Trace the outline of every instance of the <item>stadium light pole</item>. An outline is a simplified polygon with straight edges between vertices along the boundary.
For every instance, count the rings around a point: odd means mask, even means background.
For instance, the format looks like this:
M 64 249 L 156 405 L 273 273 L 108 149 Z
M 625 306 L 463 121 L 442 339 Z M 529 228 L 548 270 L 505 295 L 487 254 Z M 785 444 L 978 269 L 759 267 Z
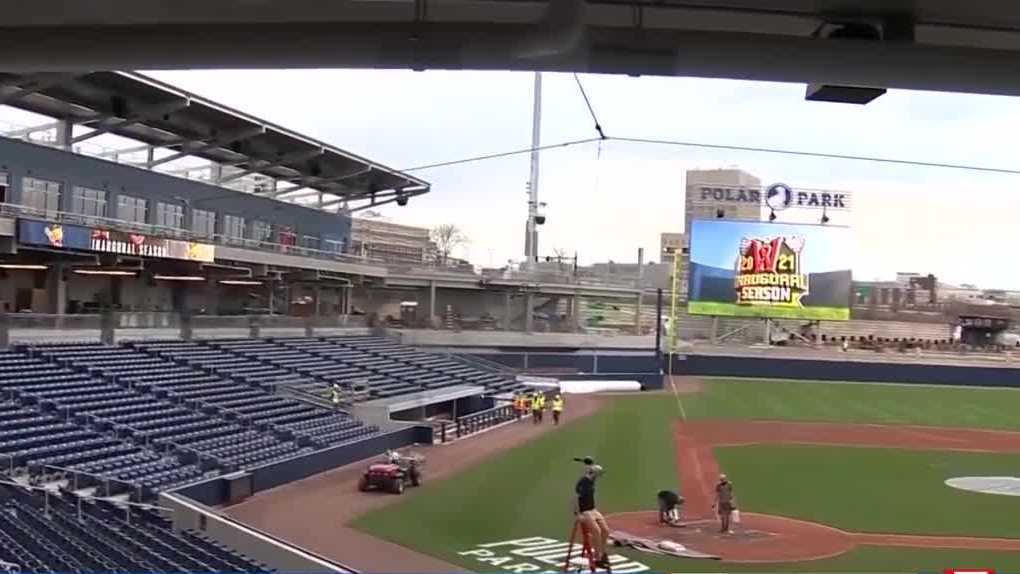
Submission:
M 541 100 L 542 80 L 540 72 L 535 72 L 534 77 L 532 141 L 532 150 L 530 156 L 530 174 L 528 186 L 528 216 L 526 224 L 525 253 L 526 266 L 531 267 L 537 262 L 538 240 L 537 224 L 538 208 L 539 151 L 541 136 Z
M 661 370 L 662 348 L 662 324 L 663 302 L 663 288 L 657 288 L 656 307 L 656 321 L 655 344 L 655 355 L 657 363 L 659 364 Z

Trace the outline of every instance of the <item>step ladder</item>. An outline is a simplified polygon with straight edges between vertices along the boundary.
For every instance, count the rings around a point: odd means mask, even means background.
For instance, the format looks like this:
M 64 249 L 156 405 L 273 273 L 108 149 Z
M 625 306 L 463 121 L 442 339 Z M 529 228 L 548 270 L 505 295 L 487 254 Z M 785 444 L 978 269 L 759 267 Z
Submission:
M 581 523 L 580 519 L 575 519 L 570 538 L 563 570 L 565 572 L 581 572 L 582 567 L 572 564 L 574 546 L 580 536 L 581 546 L 580 558 L 586 559 L 590 573 L 597 573 L 596 558 L 591 543 L 589 530 Z M 611 568 L 604 568 L 605 572 L 611 573 Z

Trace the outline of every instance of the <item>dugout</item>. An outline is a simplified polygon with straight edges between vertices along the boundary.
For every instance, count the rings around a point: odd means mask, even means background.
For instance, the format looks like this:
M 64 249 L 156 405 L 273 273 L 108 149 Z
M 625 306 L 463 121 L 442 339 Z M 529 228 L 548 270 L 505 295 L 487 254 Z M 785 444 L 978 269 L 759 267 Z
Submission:
M 1007 318 L 984 315 L 959 315 L 958 322 L 961 343 L 974 346 L 992 346 L 997 344 L 999 337 L 1011 327 L 1011 320 Z
M 454 386 L 432 389 L 362 402 L 352 406 L 352 415 L 367 423 L 386 429 L 408 423 L 421 423 L 436 418 L 454 420 L 459 417 L 491 408 L 494 402 L 493 398 L 486 396 L 484 387 L 473 385 L 458 385 Z

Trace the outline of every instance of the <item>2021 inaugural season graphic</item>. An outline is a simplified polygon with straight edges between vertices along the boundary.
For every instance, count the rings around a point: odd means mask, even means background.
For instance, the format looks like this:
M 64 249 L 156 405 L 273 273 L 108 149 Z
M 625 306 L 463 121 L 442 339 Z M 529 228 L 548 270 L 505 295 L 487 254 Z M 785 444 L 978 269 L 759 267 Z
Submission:
M 746 221 L 695 220 L 691 226 L 688 310 L 693 314 L 822 320 L 850 320 L 851 271 L 850 266 L 852 242 L 849 228 L 823 225 L 801 225 Z

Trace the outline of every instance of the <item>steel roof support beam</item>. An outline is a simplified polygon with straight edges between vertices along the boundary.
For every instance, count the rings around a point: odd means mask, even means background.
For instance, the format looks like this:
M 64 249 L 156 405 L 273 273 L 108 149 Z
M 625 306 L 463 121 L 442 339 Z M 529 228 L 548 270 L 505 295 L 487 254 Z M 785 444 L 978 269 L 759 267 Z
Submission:
M 346 191 L 356 191 L 355 189 L 338 183 L 330 183 L 329 178 L 320 178 L 313 176 L 306 176 L 299 178 L 292 178 L 288 180 L 302 187 L 308 187 L 316 185 L 323 187 L 326 193 L 340 194 Z
M 3 134 L 5 137 L 19 139 L 30 135 L 34 133 L 51 130 L 60 126 L 61 122 L 57 121 L 10 131 Z
M 101 118 L 98 124 L 92 127 L 93 131 L 77 136 L 70 141 L 74 144 L 107 133 L 112 130 L 171 114 L 191 106 L 190 97 L 182 100 L 140 109 L 124 118 L 110 117 Z M 95 121 L 95 119 L 84 122 L 77 122 L 80 124 Z
M 412 188 L 406 188 L 373 192 L 367 192 L 356 196 L 332 200 L 324 203 L 320 206 L 324 210 L 351 200 L 371 198 L 370 202 L 364 205 L 352 209 L 351 211 L 359 211 L 370 207 L 388 204 L 395 201 L 399 196 L 412 197 L 426 193 L 431 189 L 427 186 L 420 186 Z
M 0 95 L 0 105 L 5 105 L 14 102 L 32 94 L 39 92 L 66 82 L 78 76 L 76 73 L 45 73 L 37 75 L 25 76 L 20 77 L 21 81 L 13 80 L 6 85 L 9 86 L 18 86 L 17 90 L 11 93 L 4 95 Z
M 154 146 L 148 145 L 143 145 L 139 146 L 127 148 L 116 149 L 99 153 L 95 157 L 105 158 L 106 157 L 113 157 L 148 151 Z
M 330 183 L 337 182 L 368 174 L 372 172 L 374 168 L 372 165 L 344 175 L 329 177 L 316 177 L 317 180 L 324 183 Z M 303 178 L 299 176 L 297 177 L 280 179 L 282 181 L 295 182 Z
M 299 192 L 303 192 L 299 195 L 290 197 L 299 197 L 313 194 L 320 192 L 318 190 L 309 188 L 301 187 L 290 187 L 280 192 L 279 191 L 280 195 L 284 195 Z
M 294 186 L 283 189 L 279 189 L 273 192 L 266 194 L 258 194 L 261 196 L 269 197 L 273 198 L 277 198 L 283 195 L 289 194 L 303 189 L 307 189 L 306 187 L 299 185 Z
M 239 172 L 223 177 L 219 183 L 224 183 L 245 177 L 252 174 L 278 167 L 287 167 L 287 164 L 325 155 L 326 151 L 323 147 L 312 151 L 304 150 L 283 155 L 273 160 L 258 159 L 253 158 L 244 162 L 248 167 Z
M 173 144 L 171 145 L 182 145 L 181 151 L 172 155 L 157 159 L 149 163 L 150 168 L 162 164 L 171 162 L 196 153 L 201 153 L 209 150 L 226 146 L 230 144 L 252 138 L 262 134 L 266 132 L 266 126 L 258 126 L 260 127 L 241 130 L 236 132 L 219 137 L 213 137 L 206 140 L 192 140 L 186 141 L 180 144 Z
M 302 185 L 306 185 L 310 183 L 322 185 L 326 185 L 343 181 L 371 173 L 375 167 L 369 166 L 354 172 L 339 176 L 327 177 L 305 176 L 297 176 L 289 178 L 283 178 L 279 180 Z M 351 189 L 347 186 L 343 186 L 344 189 Z

